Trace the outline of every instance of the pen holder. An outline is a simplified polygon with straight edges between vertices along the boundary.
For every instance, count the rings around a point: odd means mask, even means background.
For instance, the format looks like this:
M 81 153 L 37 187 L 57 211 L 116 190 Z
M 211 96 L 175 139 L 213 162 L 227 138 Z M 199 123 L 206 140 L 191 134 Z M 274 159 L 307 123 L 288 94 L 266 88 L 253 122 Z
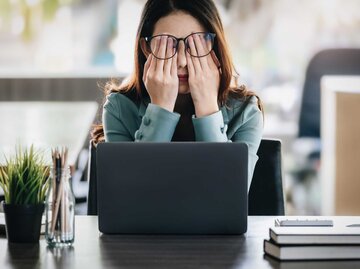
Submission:
M 74 211 L 75 203 L 75 199 L 70 182 L 70 171 L 69 167 L 61 169 L 57 168 L 52 168 L 50 172 L 50 186 L 48 190 L 45 206 L 46 219 L 45 236 L 47 242 L 49 246 L 70 246 L 74 241 L 75 215 Z

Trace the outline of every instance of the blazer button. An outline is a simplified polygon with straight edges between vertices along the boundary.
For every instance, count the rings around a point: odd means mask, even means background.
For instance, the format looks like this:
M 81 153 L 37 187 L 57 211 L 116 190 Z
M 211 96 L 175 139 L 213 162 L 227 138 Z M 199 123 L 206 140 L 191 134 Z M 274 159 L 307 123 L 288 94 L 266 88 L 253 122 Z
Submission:
M 142 139 L 143 135 L 139 130 L 137 133 L 136 131 L 136 138 L 140 140 Z
M 148 117 L 145 116 L 144 115 L 143 120 L 144 125 L 148 126 L 149 125 L 151 121 Z
M 228 125 L 227 127 L 227 124 L 225 124 L 223 128 L 222 126 L 220 129 L 222 134 L 223 132 L 223 134 L 226 133 Z

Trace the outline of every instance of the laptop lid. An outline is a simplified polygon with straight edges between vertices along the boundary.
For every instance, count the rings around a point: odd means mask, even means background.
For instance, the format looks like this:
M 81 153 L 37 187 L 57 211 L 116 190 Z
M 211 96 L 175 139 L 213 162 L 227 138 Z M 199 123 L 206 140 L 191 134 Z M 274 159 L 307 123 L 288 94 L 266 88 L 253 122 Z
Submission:
M 113 234 L 244 234 L 247 229 L 247 183 L 248 149 L 245 143 L 210 143 L 188 142 L 156 143 L 114 142 L 99 144 L 97 148 L 98 211 L 99 225 L 99 230 L 104 233 Z

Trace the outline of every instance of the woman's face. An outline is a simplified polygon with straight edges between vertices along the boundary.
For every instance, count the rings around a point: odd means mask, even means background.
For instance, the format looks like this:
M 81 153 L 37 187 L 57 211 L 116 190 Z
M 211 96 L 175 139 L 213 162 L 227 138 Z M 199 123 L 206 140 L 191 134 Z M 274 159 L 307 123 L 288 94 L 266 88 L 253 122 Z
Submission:
M 153 36 L 161 34 L 168 34 L 174 36 L 178 38 L 185 38 L 190 34 L 196 32 L 205 32 L 207 31 L 200 23 L 197 19 L 190 15 L 181 11 L 177 11 L 170 14 L 169 15 L 158 20 L 154 28 Z M 173 57 L 177 57 L 177 72 L 179 80 L 179 94 L 186 94 L 190 92 L 189 88 L 188 79 L 187 61 L 186 59 L 184 42 L 179 42 L 178 53 Z

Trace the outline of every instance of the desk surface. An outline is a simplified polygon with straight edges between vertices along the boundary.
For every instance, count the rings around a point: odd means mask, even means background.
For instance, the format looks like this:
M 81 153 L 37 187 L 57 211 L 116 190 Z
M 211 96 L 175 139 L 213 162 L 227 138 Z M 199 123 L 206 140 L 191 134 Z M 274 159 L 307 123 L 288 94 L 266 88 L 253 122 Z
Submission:
M 4 154 L 8 155 L 14 152 L 15 146 L 18 143 L 28 146 L 33 143 L 36 148 L 45 150 L 46 158 L 50 163 L 51 157 L 50 151 L 52 147 L 59 146 L 67 146 L 69 149 L 69 157 L 68 161 L 70 165 L 74 165 L 85 142 L 88 137 L 90 128 L 96 114 L 98 106 L 96 102 L 0 102 L 0 120 L 1 124 L 0 141 L 0 164 L 4 164 Z
M 330 262 L 326 261 L 310 262 L 279 262 L 263 255 L 263 240 L 269 237 L 268 228 L 274 224 L 274 217 L 267 217 L 255 216 L 249 217 L 248 230 L 246 236 L 198 236 L 152 235 L 148 236 L 142 235 L 120 235 L 112 236 L 99 234 L 97 227 L 97 217 L 83 216 L 76 216 L 76 233 L 74 247 L 65 249 L 48 249 L 45 240 L 41 238 L 40 243 L 36 245 L 9 244 L 4 236 L 0 237 L 0 268 L 4 269 L 17 268 L 79 268 L 83 269 L 104 268 L 247 268 L 251 269 L 270 268 L 307 268 L 339 268 L 343 269 L 352 268 L 360 268 L 360 261 L 342 261 Z

